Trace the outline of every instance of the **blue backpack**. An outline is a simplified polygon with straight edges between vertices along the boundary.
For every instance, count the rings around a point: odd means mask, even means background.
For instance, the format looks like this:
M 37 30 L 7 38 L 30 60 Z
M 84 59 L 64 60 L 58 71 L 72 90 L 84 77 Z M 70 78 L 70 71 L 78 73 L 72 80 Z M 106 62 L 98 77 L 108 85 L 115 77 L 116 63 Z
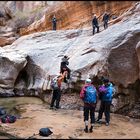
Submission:
M 96 94 L 96 90 L 94 86 L 93 85 L 91 86 L 86 87 L 86 92 L 85 90 L 86 94 L 85 92 L 84 102 L 87 103 L 96 103 L 96 98 L 97 98 Z

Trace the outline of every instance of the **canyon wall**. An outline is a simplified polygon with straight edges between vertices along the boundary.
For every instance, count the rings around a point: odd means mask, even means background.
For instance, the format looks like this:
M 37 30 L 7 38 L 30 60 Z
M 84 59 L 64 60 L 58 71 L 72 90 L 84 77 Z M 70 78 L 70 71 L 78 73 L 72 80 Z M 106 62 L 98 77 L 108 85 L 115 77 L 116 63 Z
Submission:
M 140 82 L 139 57 L 140 47 L 139 43 L 140 39 L 140 3 L 133 4 L 133 2 L 123 1 L 122 5 L 119 1 L 111 2 L 107 5 L 108 2 L 99 2 L 95 3 L 94 1 L 82 1 L 78 2 L 64 2 L 50 3 L 43 18 L 40 20 L 21 30 L 21 34 L 24 35 L 17 40 L 11 45 L 0 48 L 0 58 L 1 62 L 0 69 L 1 73 L 0 84 L 0 96 L 12 96 L 29 95 L 42 96 L 42 94 L 50 92 L 50 79 L 59 73 L 60 62 L 63 55 L 68 55 L 70 64 L 69 66 L 72 71 L 70 87 L 69 85 L 64 85 L 63 89 L 71 89 L 74 91 L 79 93 L 85 79 L 90 75 L 93 79 L 94 83 L 98 82 L 101 75 L 108 77 L 116 86 L 116 94 L 114 95 L 112 108 L 114 112 L 125 113 L 125 114 L 133 117 L 140 118 L 139 108 L 140 98 L 140 90 L 139 86 Z M 117 21 L 106 29 L 97 34 L 92 35 L 92 27 L 90 25 L 92 14 L 96 11 L 97 15 L 101 15 L 106 10 L 112 10 L 113 14 L 118 16 Z M 68 30 L 63 30 L 51 31 L 51 22 L 48 21 L 54 13 L 56 17 L 62 18 L 62 22 L 58 25 L 58 29 L 70 29 Z M 92 8 L 96 5 L 104 7 L 96 8 Z M 13 33 L 7 28 L 9 34 Z M 4 38 L 0 38 L 2 43 Z M 109 5 L 114 8 L 108 8 Z M 1 32 L 5 32 L 4 28 Z M 7 37 L 6 33 L 3 37 Z M 132 7 L 127 9 L 132 4 Z M 115 7 L 117 9 L 115 14 Z M 32 33 L 37 32 L 39 33 Z
M 5 96 L 6 94 L 13 95 L 31 95 L 40 96 L 44 93 L 46 94 L 50 92 L 50 80 L 59 73 L 60 69 L 60 65 L 61 59 L 64 55 L 68 55 L 70 64 L 68 65 L 71 70 L 71 80 L 70 85 L 63 84 L 62 88 L 68 92 L 68 88 L 78 93 L 84 83 L 84 80 L 88 77 L 93 78 L 94 84 L 97 85 L 100 78 L 102 76 L 108 77 L 115 85 L 116 89 L 116 92 L 113 99 L 112 111 L 122 113 L 133 117 L 140 118 L 139 108 L 140 98 L 140 90 L 139 86 L 140 82 L 139 76 L 140 74 L 139 65 L 139 60 L 140 22 L 140 18 L 139 14 L 140 10 L 140 3 L 137 3 L 124 14 L 121 20 L 117 23 L 108 27 L 107 29 L 93 36 L 91 28 L 76 29 L 40 32 L 28 35 L 22 36 L 11 45 L 7 46 L 0 50 L 0 57 L 2 62 L 0 69 L 1 73 L 0 86 L 0 95 Z M 9 64 L 11 68 L 9 70 Z M 20 69 L 17 68 L 20 66 Z M 13 54 L 17 54 L 16 56 Z M 7 87 L 7 85 L 11 85 Z
M 20 31 L 21 36 L 22 35 L 29 34 L 35 32 L 41 31 L 52 30 L 52 25 L 51 21 L 54 14 L 55 15 L 58 21 L 57 24 L 57 28 L 58 30 L 65 29 L 75 29 L 80 28 L 87 27 L 91 26 L 91 21 L 94 13 L 96 13 L 100 20 L 101 22 L 102 16 L 106 10 L 109 14 L 110 13 L 111 18 L 115 17 L 113 16 L 117 17 L 122 14 L 122 13 L 127 11 L 130 6 L 136 2 L 134 1 L 63 1 L 65 2 L 60 2 L 56 4 L 55 2 L 50 5 L 46 8 L 46 12 L 44 16 L 39 20 L 35 22 L 26 28 L 22 28 Z

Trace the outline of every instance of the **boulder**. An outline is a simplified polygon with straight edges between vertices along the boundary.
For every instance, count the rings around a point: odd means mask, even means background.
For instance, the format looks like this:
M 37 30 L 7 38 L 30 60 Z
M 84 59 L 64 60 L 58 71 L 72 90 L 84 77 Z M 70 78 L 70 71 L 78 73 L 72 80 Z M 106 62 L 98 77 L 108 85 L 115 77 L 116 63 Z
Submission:
M 14 95 L 13 89 L 14 91 L 14 85 L 16 81 L 16 79 L 20 71 L 21 70 L 25 67 L 27 62 L 26 57 L 20 54 L 17 53 L 19 52 L 10 52 L 6 51 L 1 48 L 0 49 L 0 71 L 1 75 L 0 82 L 0 96 L 10 96 Z

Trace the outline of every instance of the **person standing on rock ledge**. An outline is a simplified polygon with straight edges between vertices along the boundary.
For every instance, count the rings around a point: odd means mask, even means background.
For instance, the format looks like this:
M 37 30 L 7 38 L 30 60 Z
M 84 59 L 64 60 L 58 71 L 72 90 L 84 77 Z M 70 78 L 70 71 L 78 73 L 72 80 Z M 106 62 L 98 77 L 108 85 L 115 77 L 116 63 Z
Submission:
M 110 120 L 110 108 L 112 100 L 113 94 L 115 90 L 112 83 L 107 79 L 104 78 L 103 81 L 103 85 L 99 87 L 99 94 L 101 102 L 98 116 L 97 123 L 101 123 L 101 121 L 103 113 L 105 114 L 106 127 L 107 125 L 108 127 Z
M 95 28 L 97 28 L 97 33 L 99 33 L 99 29 L 98 18 L 97 19 L 96 15 L 95 13 L 92 21 L 93 33 L 94 36 L 95 32 Z
M 55 16 L 55 14 L 52 19 L 52 22 L 53 30 L 56 30 L 57 26 L 57 20 Z
M 103 21 L 104 29 L 108 28 L 109 15 L 106 11 L 103 16 L 103 20 L 102 18 Z
M 93 132 L 93 128 L 95 123 L 95 110 L 97 102 L 97 99 L 98 97 L 96 88 L 93 85 L 91 79 L 86 79 L 85 84 L 82 89 L 80 93 L 80 98 L 83 100 L 84 104 L 84 116 L 85 128 L 84 130 L 87 134 L 88 130 L 88 124 L 89 116 L 90 114 L 90 120 L 91 118 L 90 124 L 91 122 L 91 128 L 90 126 L 89 132 Z

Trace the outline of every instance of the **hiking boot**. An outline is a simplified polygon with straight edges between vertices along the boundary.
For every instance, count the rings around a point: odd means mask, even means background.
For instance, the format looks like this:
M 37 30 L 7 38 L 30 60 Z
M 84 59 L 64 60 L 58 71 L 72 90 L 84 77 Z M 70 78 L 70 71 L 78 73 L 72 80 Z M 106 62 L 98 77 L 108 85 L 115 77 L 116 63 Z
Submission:
M 55 106 L 55 109 L 60 109 L 61 107 L 60 106 L 56 107 L 58 106 Z
M 91 126 L 89 130 L 89 132 L 93 132 L 93 126 Z
M 51 109 L 53 109 L 53 107 L 48 108 Z
M 88 133 L 88 127 L 87 127 L 84 129 L 85 133 Z
M 99 118 L 96 122 L 100 124 L 101 124 L 101 120 Z
M 109 126 L 109 123 L 107 121 L 105 125 L 108 126 Z

